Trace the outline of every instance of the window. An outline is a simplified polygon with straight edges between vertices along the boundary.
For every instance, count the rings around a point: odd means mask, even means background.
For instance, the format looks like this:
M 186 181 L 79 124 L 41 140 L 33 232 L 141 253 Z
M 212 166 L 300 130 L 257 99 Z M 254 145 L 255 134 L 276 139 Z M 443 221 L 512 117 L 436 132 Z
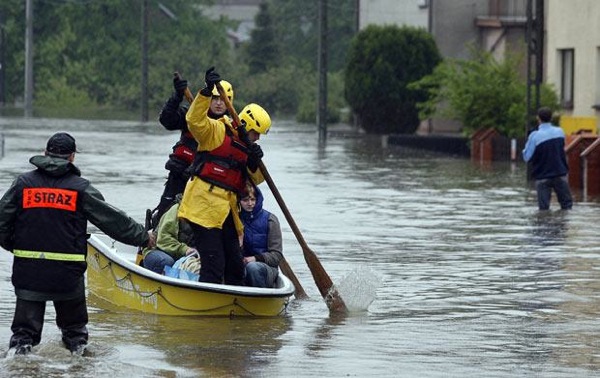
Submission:
M 565 109 L 573 109 L 574 79 L 574 49 L 563 49 L 559 51 L 560 75 L 560 96 L 561 104 Z

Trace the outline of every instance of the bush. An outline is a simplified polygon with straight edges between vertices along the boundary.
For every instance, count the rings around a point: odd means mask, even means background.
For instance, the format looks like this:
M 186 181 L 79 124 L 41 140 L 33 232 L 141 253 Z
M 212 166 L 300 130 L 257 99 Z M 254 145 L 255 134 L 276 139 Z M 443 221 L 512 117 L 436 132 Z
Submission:
M 343 72 L 328 74 L 327 83 L 327 123 L 338 123 L 341 119 L 341 109 L 346 106 L 343 96 L 344 87 L 343 82 Z M 303 123 L 309 123 L 316 124 L 316 120 L 318 104 L 318 88 L 317 77 L 314 75 L 311 85 L 301 86 L 300 101 L 296 115 L 296 121 Z
M 258 103 L 262 106 L 272 115 L 275 113 L 286 115 L 295 114 L 300 100 L 299 87 L 304 86 L 306 82 L 313 74 L 309 72 L 307 67 L 295 66 L 293 64 L 269 69 L 267 72 L 251 75 L 244 78 L 238 87 L 243 88 L 243 92 L 239 91 L 241 97 L 235 102 L 240 104 L 239 101 L 252 102 Z
M 64 77 L 53 77 L 48 79 L 46 87 L 44 91 L 40 91 L 36 100 L 36 106 L 40 107 L 63 108 L 87 108 L 97 106 L 96 102 L 90 98 L 89 94 L 84 90 L 80 88 L 70 86 L 67 82 L 67 78 L 63 76 Z
M 398 133 L 407 134 L 414 133 L 420 123 L 416 104 L 427 99 L 428 91 L 417 88 L 408 88 L 409 84 L 431 73 L 436 65 L 442 60 L 433 38 L 425 30 L 411 27 L 383 26 L 371 25 L 357 34 L 351 44 L 345 75 L 345 97 L 363 129 L 368 133 L 380 134 L 389 133 Z
M 509 137 L 525 137 L 526 113 L 526 83 L 519 76 L 516 68 L 520 63 L 520 57 L 508 55 L 502 62 L 497 62 L 489 52 L 472 50 L 473 60 L 447 60 L 436 68 L 432 74 L 411 85 L 411 88 L 427 90 L 429 94 L 429 99 L 418 104 L 421 119 L 429 118 L 435 115 L 460 121 L 463 126 L 463 133 L 469 137 L 480 128 L 494 127 L 502 134 Z M 549 85 L 545 84 L 541 86 L 541 104 L 555 110 L 559 108 L 557 95 Z

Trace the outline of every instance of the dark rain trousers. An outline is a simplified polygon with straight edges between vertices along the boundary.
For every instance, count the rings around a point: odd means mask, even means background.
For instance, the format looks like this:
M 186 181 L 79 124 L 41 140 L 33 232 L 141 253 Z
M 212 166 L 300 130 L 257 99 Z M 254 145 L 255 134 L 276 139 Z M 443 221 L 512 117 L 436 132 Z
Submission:
M 56 323 L 62 333 L 62 340 L 66 348 L 71 351 L 75 351 L 79 345 L 83 345 L 87 344 L 88 338 L 88 333 L 87 329 L 88 317 L 85 294 L 74 299 L 58 301 L 53 301 L 56 312 Z M 30 345 L 34 346 L 40 343 L 43 326 L 46 303 L 45 301 L 31 301 L 17 298 L 15 313 L 11 329 L 13 333 L 9 346 L 11 348 L 23 345 Z
M 554 190 L 556 194 L 558 202 L 560 203 L 561 209 L 566 210 L 571 209 L 573 202 L 568 182 L 568 178 L 565 174 L 564 176 L 536 180 L 535 184 L 537 192 L 538 206 L 540 210 L 549 210 L 550 205 L 552 190 Z
M 201 261 L 200 277 L 199 282 L 218 283 L 224 283 L 230 285 L 244 285 L 244 264 L 238 237 L 231 213 L 224 222 L 222 229 L 212 228 L 206 228 L 190 222 L 193 233 L 193 245 L 197 246 Z
M 183 193 L 190 175 L 186 173 L 173 170 L 169 172 L 167 181 L 162 195 L 160 201 L 152 218 L 152 228 L 156 229 L 163 214 L 175 203 L 177 195 Z

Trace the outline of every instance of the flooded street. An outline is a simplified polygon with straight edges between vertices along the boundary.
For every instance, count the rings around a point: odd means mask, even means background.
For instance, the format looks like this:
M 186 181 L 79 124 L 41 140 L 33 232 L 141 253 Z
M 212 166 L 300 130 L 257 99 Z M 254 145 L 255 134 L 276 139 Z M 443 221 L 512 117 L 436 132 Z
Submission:
M 0 358 L 0 376 L 63 377 L 401 377 L 594 377 L 600 375 L 600 202 L 576 202 L 572 211 L 560 212 L 554 198 L 550 212 L 538 213 L 535 193 L 526 186 L 524 164 L 499 163 L 485 168 L 472 164 L 470 160 L 392 146 L 383 150 L 377 138 L 333 133 L 324 148 L 319 148 L 315 127 L 275 120 L 272 131 L 261 139 L 267 167 L 303 235 L 335 283 L 368 281 L 378 283 L 375 298 L 366 311 L 357 311 L 344 316 L 331 316 L 315 285 L 299 245 L 266 184 L 262 184 L 266 208 L 279 216 L 284 236 L 284 254 L 310 298 L 290 301 L 286 317 L 270 319 L 214 318 L 156 316 L 114 309 L 89 296 L 91 358 L 72 357 L 60 346 L 60 333 L 54 323 L 54 310 L 49 303 L 41 346 L 25 358 Z M 157 123 L 0 118 L 0 131 L 5 137 L 4 157 L 0 160 L 0 194 L 4 193 L 16 175 L 32 168 L 27 159 L 44 149 L 47 138 L 56 131 L 68 131 L 76 138 L 80 152 L 74 162 L 108 201 L 142 223 L 146 209 L 157 205 L 167 173 L 163 166 L 178 133 L 164 131 Z M 0 354 L 7 350 L 15 299 L 10 279 L 12 254 L 0 252 Z M 354 287 L 351 297 L 360 297 L 368 282 Z

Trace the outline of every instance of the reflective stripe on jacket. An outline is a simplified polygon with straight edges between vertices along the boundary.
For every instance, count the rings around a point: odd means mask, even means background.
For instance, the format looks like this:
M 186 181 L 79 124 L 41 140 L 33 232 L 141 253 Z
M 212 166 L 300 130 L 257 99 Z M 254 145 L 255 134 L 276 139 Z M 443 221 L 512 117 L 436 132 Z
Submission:
M 45 294 L 70 293 L 81 288 L 84 273 L 87 266 L 84 258 L 87 252 L 87 225 L 88 221 L 112 238 L 122 243 L 137 246 L 146 246 L 150 238 L 144 227 L 125 213 L 105 202 L 103 195 L 86 180 L 80 177 L 80 170 L 66 159 L 37 155 L 28 160 L 39 169 L 18 176 L 0 199 L 0 246 L 9 251 L 30 251 L 57 254 L 71 254 L 76 261 L 57 260 L 46 258 L 32 258 L 24 256 L 15 256 L 13 266 L 12 282 L 17 292 L 21 289 Z M 40 203 L 34 204 L 28 202 L 24 193 L 39 195 L 30 198 Z M 66 296 L 56 295 L 62 299 Z
M 60 253 L 56 253 L 41 251 L 12 250 L 15 257 L 25 258 L 42 259 L 62 261 L 85 261 L 85 255 L 79 255 Z
M 16 288 L 34 291 L 49 292 L 71 292 L 78 286 L 87 266 L 85 260 L 87 249 L 87 221 L 81 206 L 82 192 L 89 186 L 89 182 L 78 175 L 79 171 L 71 169 L 64 174 L 55 176 L 47 174 L 44 170 L 40 169 L 21 175 L 17 181 L 17 202 L 20 207 L 15 223 L 15 227 L 13 252 L 15 256 L 13 267 L 12 282 Z M 60 161 L 56 161 L 62 164 L 65 160 Z M 53 160 L 48 160 L 50 165 Z

